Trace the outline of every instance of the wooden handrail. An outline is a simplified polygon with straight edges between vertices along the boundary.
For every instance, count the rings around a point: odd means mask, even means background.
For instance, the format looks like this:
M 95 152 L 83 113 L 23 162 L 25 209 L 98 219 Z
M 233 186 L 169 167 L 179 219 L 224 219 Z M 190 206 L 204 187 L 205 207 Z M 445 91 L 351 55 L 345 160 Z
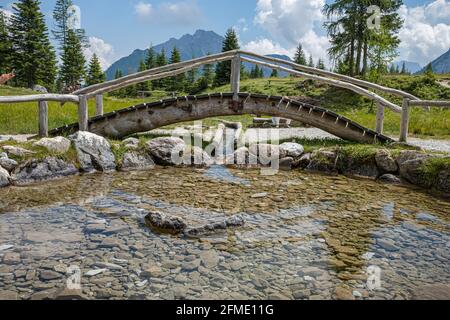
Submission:
M 269 57 L 256 54 L 251 52 L 243 51 L 239 51 L 240 55 L 252 56 L 259 59 L 273 62 L 290 66 L 296 70 L 298 70 L 320 75 L 334 78 L 357 85 L 362 87 L 369 88 L 402 97 L 407 98 L 411 100 L 420 100 L 420 99 L 409 93 L 400 90 L 387 87 L 381 85 L 358 79 L 348 76 L 339 74 L 329 71 L 307 66 L 297 64 L 293 62 L 277 58 Z
M 415 101 L 417 100 L 411 100 L 410 102 L 409 100 L 409 105 L 412 106 L 431 107 L 442 107 L 446 108 L 450 107 L 450 101 L 441 101 L 423 100 Z
M 245 57 L 241 57 L 241 60 L 249 62 L 254 64 L 258 64 L 269 68 L 276 69 L 292 74 L 297 75 L 309 79 L 314 80 L 334 86 L 344 88 L 355 92 L 376 101 L 389 108 L 396 113 L 400 113 L 402 109 L 398 105 L 394 104 L 382 97 L 376 94 L 365 89 L 349 83 L 338 80 L 332 79 L 327 78 L 316 75 L 309 74 L 291 69 L 277 65 L 264 62 Z
M 49 94 L 40 94 L 38 95 L 33 95 L 11 96 L 0 96 L 0 103 L 14 103 L 33 102 L 46 101 L 67 102 L 71 102 L 78 103 L 80 98 L 76 95 Z

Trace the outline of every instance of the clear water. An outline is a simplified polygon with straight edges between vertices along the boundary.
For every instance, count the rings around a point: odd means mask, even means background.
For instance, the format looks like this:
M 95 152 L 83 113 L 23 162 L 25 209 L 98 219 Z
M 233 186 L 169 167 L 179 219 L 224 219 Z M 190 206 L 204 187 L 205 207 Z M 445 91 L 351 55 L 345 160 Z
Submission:
M 67 285 L 68 279 L 73 280 L 71 267 L 79 268 L 82 293 L 90 299 L 328 299 L 351 297 L 358 299 L 410 299 L 436 285 L 450 284 L 449 216 L 450 202 L 418 190 L 400 186 L 391 186 L 369 181 L 309 174 L 302 172 L 282 172 L 274 176 L 260 176 L 258 171 L 238 171 L 214 167 L 206 170 L 171 168 L 143 172 L 80 176 L 36 186 L 1 189 L 0 197 L 0 291 L 16 292 L 21 299 L 38 298 Z M 142 220 L 149 210 L 157 210 L 182 217 L 191 226 L 241 213 L 246 221 L 245 227 L 194 239 L 157 234 L 147 228 Z

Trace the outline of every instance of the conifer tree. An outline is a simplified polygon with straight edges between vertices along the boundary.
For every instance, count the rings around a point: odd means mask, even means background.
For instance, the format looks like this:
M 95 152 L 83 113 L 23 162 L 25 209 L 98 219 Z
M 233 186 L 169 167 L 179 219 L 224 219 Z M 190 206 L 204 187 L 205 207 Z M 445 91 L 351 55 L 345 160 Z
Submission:
M 156 67 L 156 55 L 154 50 L 153 45 L 150 45 L 149 49 L 148 49 L 145 63 L 147 68 L 148 69 L 152 69 Z
M 72 86 L 77 86 L 81 84 L 85 76 L 86 68 L 85 66 L 86 62 L 83 52 L 81 42 L 75 31 L 69 29 L 67 35 L 66 43 L 63 49 L 62 55 L 61 57 L 62 63 L 59 77 L 65 87 Z
M 213 65 L 211 64 L 205 64 L 203 68 L 203 76 L 201 77 L 205 78 L 206 88 L 210 86 L 212 83 L 214 79 Z M 210 53 L 206 54 L 209 55 L 210 55 Z
M 11 63 L 12 53 L 12 47 L 11 42 L 9 36 L 9 32 L 8 27 L 4 13 L 0 9 L 0 75 L 12 71 Z
M 401 72 L 401 74 L 407 74 L 408 72 L 406 68 L 406 64 L 407 63 L 403 62 Z
M 52 31 L 53 36 L 59 43 L 59 49 L 62 50 L 66 44 L 68 37 L 68 31 L 73 27 L 69 25 L 70 14 L 69 9 L 73 4 L 73 0 L 56 0 L 55 6 L 53 12 L 53 17 L 55 24 L 54 28 Z M 72 29 L 78 37 L 83 46 L 84 47 L 88 47 L 88 40 L 85 33 L 85 29 Z
M 214 82 L 214 86 L 219 86 L 224 85 L 230 83 L 231 73 L 231 61 L 225 61 L 217 64 L 216 69 L 216 73 Z M 232 51 L 233 50 L 240 49 L 236 32 L 231 28 L 229 28 L 225 36 L 225 39 L 223 43 L 222 52 Z M 242 66 L 241 71 L 242 73 Z
M 186 77 L 184 73 L 179 75 L 175 76 L 168 79 L 168 84 L 169 82 L 168 89 L 171 91 L 176 92 L 180 92 L 184 89 L 184 85 L 186 81 Z M 169 63 L 173 64 L 181 62 L 181 56 L 179 50 L 175 47 L 174 47 L 171 53 L 171 57 Z
M 314 67 L 314 63 L 312 55 L 310 55 L 309 58 L 308 66 L 310 67 Z
M 272 69 L 272 72 L 270 76 L 272 78 L 277 78 L 278 76 L 278 70 L 276 69 Z
M 317 68 L 320 69 L 325 70 L 325 65 L 323 59 L 319 58 L 317 65 Z
M 148 91 L 149 89 L 149 83 L 147 82 L 140 82 L 142 83 L 138 83 L 136 86 L 137 91 L 142 91 L 140 92 Z M 138 72 L 141 72 L 147 70 L 147 65 L 145 61 L 143 60 L 142 59 L 139 65 Z
M 294 57 L 294 61 L 296 64 L 305 65 L 307 64 L 306 59 L 306 57 L 301 44 L 299 42 L 296 53 Z
M 86 80 L 88 86 L 104 82 L 105 80 L 105 75 L 103 71 L 99 60 L 97 55 L 95 54 L 94 54 L 91 59 L 89 65 L 88 72 Z
M 157 67 L 159 67 L 167 65 L 167 62 L 165 48 L 162 48 L 161 53 L 156 56 L 155 65 Z M 159 89 L 164 90 L 167 84 L 167 79 L 159 79 L 153 81 L 153 89 Z
M 16 75 L 15 82 L 17 85 L 31 87 L 37 84 L 45 86 L 48 90 L 53 90 L 55 84 L 56 68 L 56 57 L 55 52 L 49 41 L 47 28 L 45 24 L 45 19 L 43 14 L 40 10 L 40 0 L 18 0 L 13 6 L 13 14 L 10 21 L 10 32 L 12 47 L 14 53 L 12 57 L 12 66 L 15 70 Z

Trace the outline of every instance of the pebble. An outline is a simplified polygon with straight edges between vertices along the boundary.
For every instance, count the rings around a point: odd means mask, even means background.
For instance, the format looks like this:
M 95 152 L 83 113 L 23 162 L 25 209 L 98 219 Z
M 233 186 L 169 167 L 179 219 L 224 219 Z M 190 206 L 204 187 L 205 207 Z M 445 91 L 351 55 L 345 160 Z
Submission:
M 84 274 L 87 276 L 90 277 L 98 275 L 107 271 L 109 270 L 107 269 L 97 269 L 93 270 L 90 270 Z

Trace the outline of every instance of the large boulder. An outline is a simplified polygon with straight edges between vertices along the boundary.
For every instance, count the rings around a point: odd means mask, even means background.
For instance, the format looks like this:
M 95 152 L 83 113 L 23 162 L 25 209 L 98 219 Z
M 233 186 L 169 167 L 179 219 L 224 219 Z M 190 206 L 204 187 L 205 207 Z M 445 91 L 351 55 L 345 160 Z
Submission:
M 422 168 L 425 163 L 427 159 L 423 157 L 418 158 L 402 162 L 400 166 L 400 173 L 401 177 L 405 179 L 409 182 L 413 184 L 428 188 L 432 186 L 427 176 L 423 171 Z
M 310 161 L 306 169 L 308 171 L 313 171 L 324 172 L 332 174 L 337 174 L 338 172 L 336 166 L 336 162 L 337 154 L 336 150 L 319 149 L 314 151 L 311 155 Z
M 127 151 L 123 156 L 121 170 L 124 171 L 130 171 L 149 170 L 154 168 L 155 164 L 152 158 L 149 154 L 142 153 L 135 151 Z
M 360 156 L 357 154 L 342 152 L 339 154 L 336 162 L 338 171 L 346 175 L 358 176 L 363 177 L 374 178 L 378 177 L 379 173 L 375 159 L 374 155 Z
M 34 143 L 35 146 L 43 147 L 44 148 L 51 152 L 62 154 L 66 153 L 70 148 L 71 144 L 70 140 L 66 138 L 62 137 L 56 137 L 54 138 L 43 138 L 40 140 Z
M 287 142 L 280 145 L 280 152 L 286 157 L 291 157 L 295 159 L 300 157 L 303 155 L 304 151 L 304 147 L 301 145 L 297 143 L 291 143 Z
M 10 177 L 11 179 L 9 172 L 5 169 L 0 166 L 0 187 L 4 187 L 9 185 L 10 183 Z
M 47 94 L 48 92 L 48 90 L 44 87 L 40 85 L 34 85 L 30 88 L 34 91 L 41 93 Z
M 139 148 L 139 143 L 140 143 L 139 139 L 130 137 L 122 141 L 122 142 L 127 149 L 131 149 L 135 150 Z
M 395 160 L 391 155 L 388 150 L 383 149 L 376 152 L 375 159 L 377 166 L 382 173 L 394 173 L 398 171 L 398 166 Z
M 174 137 L 160 137 L 147 142 L 147 145 L 150 153 L 157 164 L 162 165 L 178 165 L 182 164 L 183 157 L 186 146 L 185 142 L 182 139 Z
M 112 153 L 110 143 L 104 138 L 89 132 L 80 131 L 68 137 L 73 142 L 77 152 L 79 162 L 82 170 L 86 172 L 91 172 L 96 170 L 103 171 L 109 171 L 114 170 L 116 166 L 114 154 Z
M 450 194 L 450 170 L 442 170 L 438 175 L 436 185 L 436 189 Z
M 424 153 L 420 151 L 410 150 L 403 150 L 405 151 L 401 151 L 398 156 L 397 154 L 396 161 L 397 163 L 400 168 L 406 162 L 411 160 L 420 159 L 427 159 L 432 157 L 432 155 Z
M 77 168 L 73 164 L 67 163 L 60 159 L 53 157 L 49 157 L 42 160 L 37 160 L 35 159 L 29 160 L 18 166 L 14 171 L 11 176 L 13 181 L 17 184 L 26 184 L 33 183 L 41 181 L 57 179 L 63 177 L 77 174 L 78 172 Z
M 401 179 L 396 176 L 392 174 L 384 174 L 378 178 L 378 181 L 389 184 L 401 184 Z
M 10 159 L 6 156 L 2 157 L 0 157 L 0 166 L 7 170 L 11 172 L 13 170 L 16 168 L 18 164 L 16 160 Z

